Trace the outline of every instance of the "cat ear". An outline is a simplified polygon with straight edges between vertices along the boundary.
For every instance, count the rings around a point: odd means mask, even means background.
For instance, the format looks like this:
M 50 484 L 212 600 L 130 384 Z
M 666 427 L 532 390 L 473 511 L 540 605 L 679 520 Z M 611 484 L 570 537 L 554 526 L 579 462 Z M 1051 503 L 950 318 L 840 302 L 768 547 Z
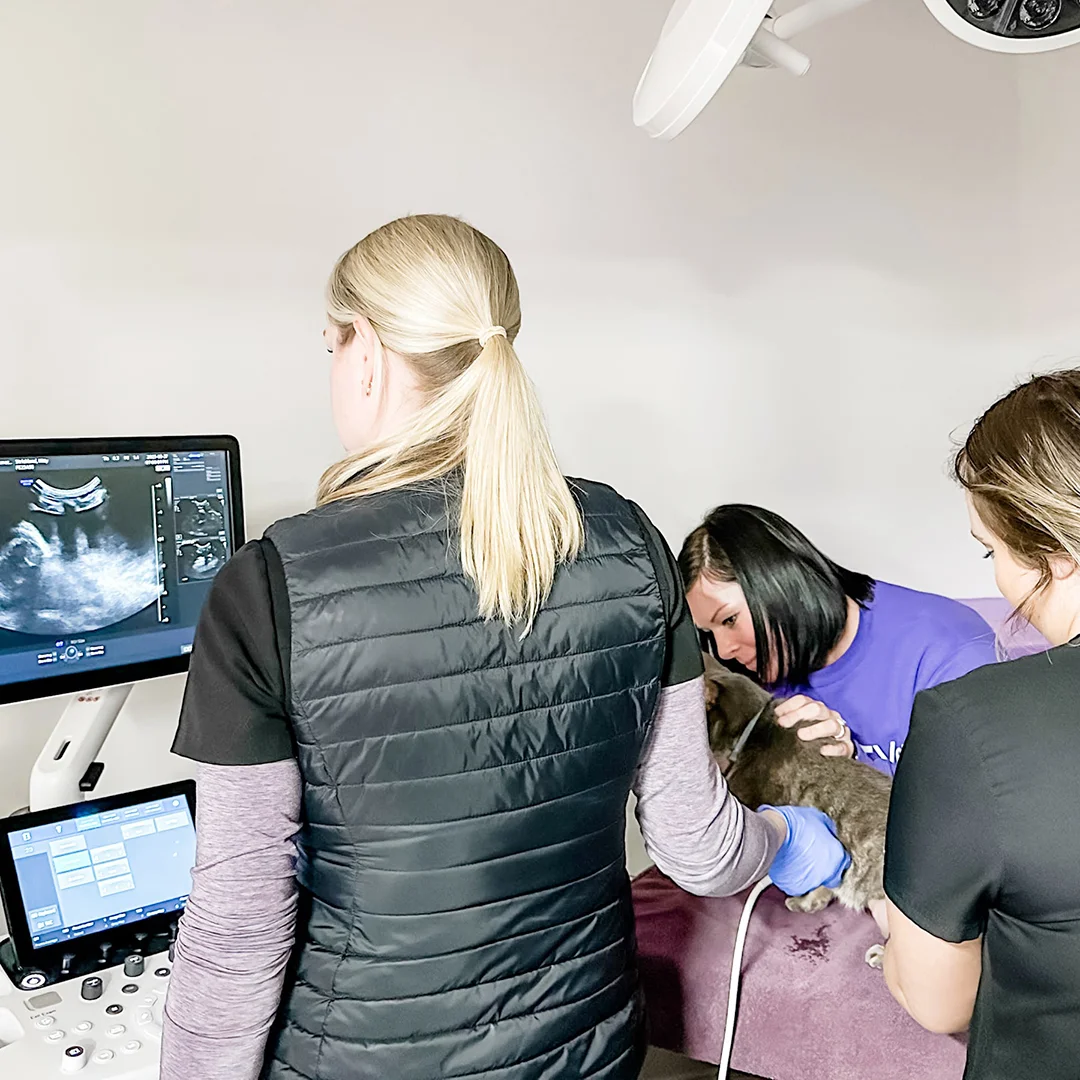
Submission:
M 715 658 L 711 652 L 706 651 L 702 653 L 704 661 L 705 673 L 706 680 L 719 681 L 731 673 Z
M 708 652 L 704 652 L 705 697 L 706 707 L 715 706 L 719 696 L 719 684 L 731 674 Z

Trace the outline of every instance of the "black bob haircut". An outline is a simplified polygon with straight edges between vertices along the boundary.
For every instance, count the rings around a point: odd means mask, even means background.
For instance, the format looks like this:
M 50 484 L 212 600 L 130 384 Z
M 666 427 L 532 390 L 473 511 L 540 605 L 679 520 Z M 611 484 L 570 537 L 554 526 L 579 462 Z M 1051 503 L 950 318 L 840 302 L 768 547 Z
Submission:
M 703 576 L 722 582 L 736 581 L 743 590 L 753 624 L 757 657 L 775 656 L 777 674 L 774 685 L 800 686 L 825 665 L 827 656 L 842 636 L 847 622 L 847 598 L 864 607 L 873 599 L 874 579 L 848 570 L 828 559 L 808 538 L 780 515 L 753 505 L 729 504 L 716 507 L 684 541 L 678 560 L 684 588 L 688 590 Z M 710 632 L 703 635 L 707 649 L 715 654 L 715 643 Z M 759 659 L 759 671 L 766 672 L 768 666 Z

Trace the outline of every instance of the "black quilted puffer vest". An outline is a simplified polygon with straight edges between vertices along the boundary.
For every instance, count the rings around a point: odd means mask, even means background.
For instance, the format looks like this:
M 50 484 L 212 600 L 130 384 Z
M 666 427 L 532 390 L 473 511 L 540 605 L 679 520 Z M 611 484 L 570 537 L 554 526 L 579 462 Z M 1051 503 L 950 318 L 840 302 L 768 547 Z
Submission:
M 299 869 L 303 904 L 294 964 L 263 1074 L 272 1080 L 577 1080 L 632 1080 L 640 1071 L 644 1047 L 624 838 L 626 800 L 659 691 L 665 648 L 663 603 L 641 523 L 630 505 L 606 486 L 574 482 L 586 524 L 586 551 L 571 565 L 560 569 L 549 601 L 524 640 L 499 621 L 483 621 L 456 552 L 456 504 L 439 483 L 330 506 L 274 525 L 267 534 L 282 558 L 291 610 L 291 711 L 303 779 L 305 820 Z

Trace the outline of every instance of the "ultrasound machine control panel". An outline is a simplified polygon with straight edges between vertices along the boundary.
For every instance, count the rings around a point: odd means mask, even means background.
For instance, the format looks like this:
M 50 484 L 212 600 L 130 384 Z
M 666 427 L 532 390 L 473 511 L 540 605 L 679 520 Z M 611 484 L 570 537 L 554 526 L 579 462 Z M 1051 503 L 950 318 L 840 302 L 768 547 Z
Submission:
M 0 1074 L 12 1080 L 39 1080 L 83 1071 L 97 1080 L 154 1080 L 158 1077 L 163 1004 L 171 967 L 168 952 L 147 955 L 130 954 L 123 964 L 103 969 L 99 974 L 52 989 L 25 992 L 0 984 Z

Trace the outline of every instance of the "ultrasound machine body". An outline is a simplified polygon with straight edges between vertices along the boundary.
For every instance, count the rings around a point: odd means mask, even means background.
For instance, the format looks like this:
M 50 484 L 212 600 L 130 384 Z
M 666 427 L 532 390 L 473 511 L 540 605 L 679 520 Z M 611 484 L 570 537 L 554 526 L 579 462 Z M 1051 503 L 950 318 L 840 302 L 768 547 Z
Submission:
M 164 999 L 169 979 L 178 920 L 187 897 L 195 851 L 195 786 L 185 781 L 104 797 L 93 794 L 105 764 L 95 760 L 134 682 L 187 670 L 199 614 L 217 571 L 244 540 L 238 445 L 230 436 L 0 443 L 0 704 L 66 694 L 72 696 L 31 773 L 29 810 L 0 820 L 0 890 L 9 937 L 0 942 L 0 1077 L 31 1080 L 79 1072 L 106 1080 L 154 1080 L 157 1076 Z

